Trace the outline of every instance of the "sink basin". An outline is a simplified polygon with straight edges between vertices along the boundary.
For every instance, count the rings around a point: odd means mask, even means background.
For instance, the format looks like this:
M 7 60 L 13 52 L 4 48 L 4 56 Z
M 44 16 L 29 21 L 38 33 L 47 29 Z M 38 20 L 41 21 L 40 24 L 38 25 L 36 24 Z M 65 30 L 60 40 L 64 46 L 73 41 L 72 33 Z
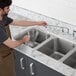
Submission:
M 37 50 L 55 59 L 58 60 L 60 59 L 72 49 L 74 48 L 74 45 L 71 43 L 65 40 L 59 38 L 56 38 L 52 39 L 47 42 L 39 48 Z
M 46 40 L 50 37 L 50 35 L 43 32 L 39 30 L 35 29 L 32 29 L 27 32 L 30 36 L 30 40 L 28 44 L 28 45 L 33 48 L 35 47 L 39 44 Z
M 18 40 L 21 39 L 22 37 L 26 35 L 30 35 L 30 41 L 27 44 L 29 46 L 33 48 L 36 47 L 38 44 L 42 43 L 44 41 L 50 37 L 50 34 L 47 34 L 40 30 L 34 28 L 32 28 L 26 31 L 26 32 L 23 32 L 15 37 L 14 37 L 15 40 Z M 26 44 L 26 43 L 25 44 Z
M 63 63 L 71 67 L 76 69 L 76 53 L 75 51 L 72 55 L 65 60 L 64 61 Z

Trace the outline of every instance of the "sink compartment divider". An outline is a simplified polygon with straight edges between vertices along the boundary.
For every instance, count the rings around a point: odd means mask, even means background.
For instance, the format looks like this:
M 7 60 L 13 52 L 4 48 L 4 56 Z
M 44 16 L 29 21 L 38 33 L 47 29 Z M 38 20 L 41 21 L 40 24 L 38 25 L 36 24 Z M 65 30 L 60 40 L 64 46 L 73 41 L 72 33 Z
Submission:
M 76 47 L 71 50 L 59 60 L 59 61 L 63 62 L 69 57 L 76 51 Z
M 52 39 L 54 38 L 49 37 L 51 38 L 49 38 L 40 44 L 36 47 L 33 49 L 37 49 L 36 50 L 41 47 Z

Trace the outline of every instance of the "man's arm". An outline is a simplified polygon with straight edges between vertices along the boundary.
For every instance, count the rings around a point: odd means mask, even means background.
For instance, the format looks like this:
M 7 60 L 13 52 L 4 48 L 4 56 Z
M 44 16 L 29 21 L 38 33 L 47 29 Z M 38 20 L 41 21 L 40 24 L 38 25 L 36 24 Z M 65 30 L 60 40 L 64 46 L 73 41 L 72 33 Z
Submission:
M 12 24 L 11 22 L 12 25 L 25 26 L 33 26 L 35 25 L 44 26 L 48 24 L 44 21 L 31 21 L 19 20 L 13 20 Z
M 24 36 L 21 40 L 15 41 L 13 41 L 9 38 L 2 43 L 4 44 L 10 48 L 14 48 L 24 43 L 24 42 L 28 42 L 30 38 L 29 36 Z

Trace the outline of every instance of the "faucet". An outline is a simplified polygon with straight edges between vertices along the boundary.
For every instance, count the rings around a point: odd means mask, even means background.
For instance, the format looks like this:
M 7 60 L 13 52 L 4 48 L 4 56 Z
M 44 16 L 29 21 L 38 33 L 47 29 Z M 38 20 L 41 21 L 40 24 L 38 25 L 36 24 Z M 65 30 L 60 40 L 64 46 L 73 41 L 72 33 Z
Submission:
M 75 39 L 76 35 L 76 30 L 73 30 L 73 36 Z

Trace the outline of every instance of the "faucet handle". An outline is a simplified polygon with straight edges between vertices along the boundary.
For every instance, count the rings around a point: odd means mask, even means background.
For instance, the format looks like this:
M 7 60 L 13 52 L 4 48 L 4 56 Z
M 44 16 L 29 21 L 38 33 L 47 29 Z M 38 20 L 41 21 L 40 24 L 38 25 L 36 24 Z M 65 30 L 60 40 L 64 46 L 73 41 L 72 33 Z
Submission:
M 76 30 L 73 30 L 73 37 L 76 37 Z
M 62 32 L 70 33 L 69 32 L 69 28 L 65 27 L 62 27 Z

